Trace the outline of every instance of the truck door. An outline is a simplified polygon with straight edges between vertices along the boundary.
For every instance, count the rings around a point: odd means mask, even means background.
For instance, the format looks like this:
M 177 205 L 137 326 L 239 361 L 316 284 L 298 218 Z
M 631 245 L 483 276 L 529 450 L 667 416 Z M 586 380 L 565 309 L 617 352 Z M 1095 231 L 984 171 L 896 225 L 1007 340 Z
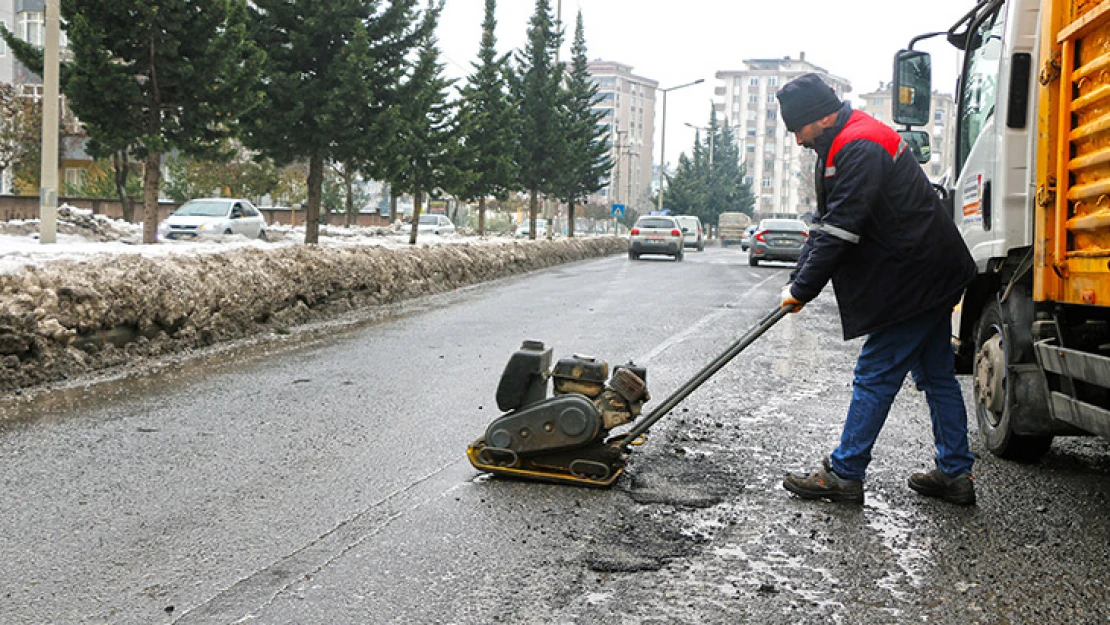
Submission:
M 956 167 L 960 174 L 955 191 L 955 219 L 973 255 L 978 262 L 999 254 L 991 243 L 998 238 L 993 221 L 993 187 L 997 161 L 997 116 L 1003 47 L 1003 5 L 999 3 L 978 17 L 970 28 L 957 106 Z

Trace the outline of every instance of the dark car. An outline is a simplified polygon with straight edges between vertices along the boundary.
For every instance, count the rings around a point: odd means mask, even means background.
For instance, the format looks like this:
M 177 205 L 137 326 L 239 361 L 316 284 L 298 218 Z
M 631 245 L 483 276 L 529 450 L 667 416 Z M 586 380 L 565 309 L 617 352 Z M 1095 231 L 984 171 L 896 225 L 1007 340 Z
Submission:
M 765 219 L 760 222 L 759 227 L 755 234 L 751 237 L 749 255 L 749 265 L 758 266 L 759 262 L 774 260 L 795 262 L 799 259 L 802 248 L 808 237 L 808 226 L 799 219 Z

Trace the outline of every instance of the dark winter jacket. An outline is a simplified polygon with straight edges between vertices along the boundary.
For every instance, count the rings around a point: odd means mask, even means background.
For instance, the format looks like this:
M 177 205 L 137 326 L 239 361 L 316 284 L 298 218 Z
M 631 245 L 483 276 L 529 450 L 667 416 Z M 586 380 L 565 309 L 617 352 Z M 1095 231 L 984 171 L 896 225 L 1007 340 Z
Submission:
M 845 340 L 860 336 L 923 313 L 954 307 L 976 272 L 975 264 L 955 225 L 913 155 L 895 131 L 870 116 L 845 105 L 838 114 L 837 123 L 815 141 L 818 156 L 816 177 L 818 212 L 792 278 L 792 295 L 805 303 L 815 298 L 831 278 L 836 296 Z

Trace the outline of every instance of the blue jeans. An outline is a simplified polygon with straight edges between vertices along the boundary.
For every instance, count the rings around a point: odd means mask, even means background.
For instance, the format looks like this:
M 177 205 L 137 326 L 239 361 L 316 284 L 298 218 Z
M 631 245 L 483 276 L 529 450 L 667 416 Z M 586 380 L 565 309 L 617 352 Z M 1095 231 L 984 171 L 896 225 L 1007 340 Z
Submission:
M 860 481 L 864 480 L 873 445 L 885 421 L 894 398 L 900 389 L 907 372 L 911 372 L 918 388 L 924 391 L 929 408 L 936 451 L 936 465 L 949 477 L 971 472 L 973 461 L 968 445 L 967 414 L 961 390 L 954 373 L 954 354 L 950 345 L 950 317 L 948 309 L 916 316 L 868 335 L 856 364 L 852 398 L 839 446 L 830 456 L 831 467 L 842 478 Z

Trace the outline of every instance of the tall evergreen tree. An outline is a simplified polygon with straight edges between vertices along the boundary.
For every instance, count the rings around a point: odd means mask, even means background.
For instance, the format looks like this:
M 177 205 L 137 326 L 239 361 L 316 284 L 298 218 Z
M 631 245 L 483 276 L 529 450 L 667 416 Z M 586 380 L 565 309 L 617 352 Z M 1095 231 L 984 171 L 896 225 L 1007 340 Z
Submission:
M 453 105 L 448 98 L 448 91 L 454 82 L 445 78 L 434 31 L 443 5 L 441 1 L 430 4 L 426 12 L 421 47 L 411 75 L 398 93 L 405 104 L 401 135 L 403 141 L 396 148 L 403 165 L 390 183 L 413 194 L 414 206 L 409 243 L 416 244 L 423 200 L 458 178 L 456 170 L 457 143 Z
M 517 154 L 519 186 L 529 193 L 529 239 L 535 239 L 540 193 L 549 194 L 557 190 L 558 174 L 564 148 L 560 119 L 562 67 L 554 58 L 560 44 L 560 35 L 555 28 L 548 0 L 536 0 L 536 8 L 528 30 L 528 41 L 523 51 L 518 55 L 518 80 L 514 81 L 514 97 L 519 114 L 516 140 L 519 150 Z
M 607 184 L 607 175 L 613 164 L 607 155 L 610 148 L 607 138 L 607 128 L 600 123 L 605 114 L 600 108 L 596 108 L 601 101 L 598 88 L 591 78 L 588 67 L 582 14 L 579 10 L 571 52 L 571 66 L 565 85 L 566 106 L 563 110 L 563 122 L 564 164 L 560 171 L 559 196 L 568 203 L 568 235 L 574 237 L 575 203 L 584 200 L 588 195 L 596 192 Z
M 754 209 L 754 197 L 749 184 L 745 182 L 745 165 L 739 161 L 740 151 L 731 128 L 718 122 L 715 111 L 711 111 L 709 128 L 704 140 L 700 131 L 696 134 L 692 158 L 683 153 L 680 157 L 678 167 L 674 175 L 668 177 L 667 190 L 667 204 L 678 213 L 696 215 L 706 224 L 716 223 L 721 212 L 743 212 L 751 216 Z
M 719 212 L 729 211 L 742 212 L 750 216 L 753 214 L 755 200 L 750 185 L 745 180 L 745 164 L 741 162 L 739 146 L 732 129 L 727 123 L 719 126 L 714 112 L 711 118 L 711 122 L 717 133 L 714 143 L 714 156 L 711 176 L 710 195 L 712 205 L 720 207 L 718 213 L 711 216 L 710 223 L 714 223 Z
M 347 162 L 354 152 L 371 149 L 370 138 L 390 135 L 403 103 L 396 99 L 399 82 L 407 65 L 404 58 L 417 48 L 422 36 L 420 15 L 413 0 L 251 0 L 253 33 L 257 42 L 269 53 L 263 74 L 266 97 L 244 122 L 244 142 L 282 165 L 302 160 L 308 163 L 308 198 L 305 243 L 317 243 L 326 162 L 332 161 Z
M 171 150 L 203 156 L 214 156 L 238 117 L 258 103 L 256 88 L 259 68 L 264 55 L 246 36 L 247 2 L 239 0 L 61 0 L 61 15 L 65 23 L 71 59 L 62 70 L 66 100 L 88 131 L 90 154 L 105 157 L 130 148 L 145 162 L 144 181 L 143 241 L 150 244 L 156 242 L 161 156 Z M 42 52 L 6 36 L 18 59 L 34 71 L 41 73 Z
M 507 55 L 499 56 L 496 50 L 495 20 L 496 0 L 485 0 L 485 14 L 477 63 L 473 64 L 474 72 L 460 91 L 460 104 L 458 118 L 460 138 L 459 166 L 463 173 L 458 195 L 466 201 L 478 201 L 478 234 L 485 235 L 485 215 L 487 198 L 492 196 L 503 201 L 512 187 L 515 174 L 515 163 L 511 147 L 515 141 L 513 116 L 515 112 L 509 99 L 507 74 L 510 70 L 507 63 Z
M 695 137 L 694 154 L 693 159 L 684 153 L 680 154 L 674 174 L 667 177 L 666 200 L 668 207 L 676 214 L 696 215 L 704 221 L 708 219 L 707 193 L 706 176 L 707 172 L 701 152 L 700 130 Z

